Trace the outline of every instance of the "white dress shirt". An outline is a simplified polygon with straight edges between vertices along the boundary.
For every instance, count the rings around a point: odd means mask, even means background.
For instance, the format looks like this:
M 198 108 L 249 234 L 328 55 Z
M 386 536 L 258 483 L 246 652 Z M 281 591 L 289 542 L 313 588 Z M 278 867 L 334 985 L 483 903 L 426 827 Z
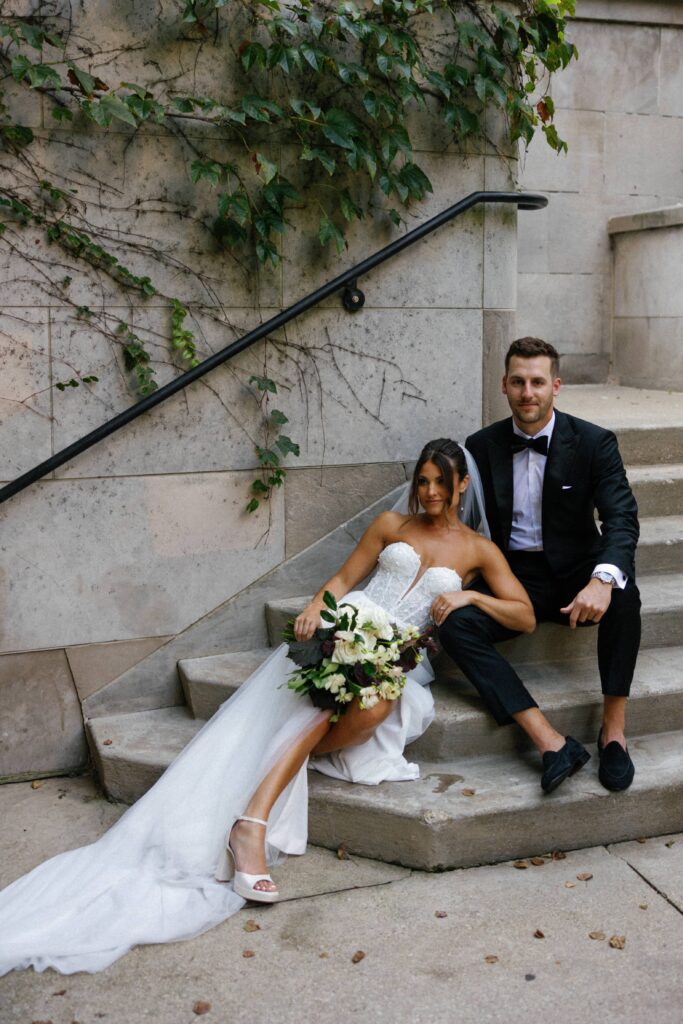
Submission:
M 542 526 L 542 493 L 547 457 L 530 448 L 513 454 L 513 499 L 512 526 L 509 545 L 510 550 L 543 551 Z M 549 449 L 555 424 L 555 412 L 547 425 L 535 435 L 525 434 L 513 420 L 512 427 L 515 434 L 525 439 L 547 436 Z M 624 590 L 628 578 L 625 573 L 615 565 L 599 563 L 593 571 L 603 571 L 609 573 L 614 577 L 619 588 Z

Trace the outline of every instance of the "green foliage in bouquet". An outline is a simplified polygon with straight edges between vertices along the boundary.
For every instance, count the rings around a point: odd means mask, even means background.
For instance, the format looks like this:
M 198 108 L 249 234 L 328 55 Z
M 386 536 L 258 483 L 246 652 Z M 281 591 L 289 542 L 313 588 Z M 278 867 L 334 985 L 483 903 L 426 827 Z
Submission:
M 338 605 L 333 595 L 326 590 L 323 597 L 326 607 L 320 617 L 330 625 L 318 627 L 311 639 L 304 641 L 296 640 L 293 618 L 288 623 L 282 635 L 289 646 L 289 656 L 300 668 L 289 677 L 287 685 L 297 693 L 309 696 L 315 706 L 335 712 L 331 721 L 336 721 L 356 697 L 363 709 L 374 707 L 380 700 L 397 700 L 406 684 L 406 674 L 422 660 L 421 648 L 435 649 L 428 632 L 422 634 L 413 626 L 401 627 L 391 622 L 388 613 L 375 604 L 360 608 L 351 604 Z

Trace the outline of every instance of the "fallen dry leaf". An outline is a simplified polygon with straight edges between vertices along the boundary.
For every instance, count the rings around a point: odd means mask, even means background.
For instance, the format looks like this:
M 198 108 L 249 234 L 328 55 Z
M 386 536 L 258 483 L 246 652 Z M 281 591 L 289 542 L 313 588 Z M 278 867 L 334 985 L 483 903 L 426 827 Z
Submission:
M 103 745 L 112 745 L 113 741 L 112 739 L 107 739 L 103 741 Z
M 39 788 L 44 784 L 41 780 L 33 780 L 31 783 L 31 787 L 34 791 L 35 790 Z
M 471 797 L 475 795 L 476 791 L 476 790 L 468 788 L 464 788 L 462 791 L 462 795 L 466 796 L 467 797 Z
M 203 1015 L 208 1013 L 211 1009 L 211 1003 L 203 1000 L 199 1000 L 194 1003 L 193 1008 L 193 1012 L 197 1015 Z
M 645 837 L 640 837 L 636 839 L 636 842 L 643 844 L 647 842 L 647 838 Z
M 609 946 L 616 949 L 624 949 L 626 941 L 626 937 L 624 936 L 613 935 L 609 941 Z
M 525 869 L 529 866 L 527 860 L 519 860 L 514 862 L 513 863 L 513 867 L 519 869 Z
M 532 857 L 530 863 L 535 866 L 541 866 L 545 864 L 545 861 L 543 857 L 537 857 Z
M 336 851 L 336 855 L 339 860 L 346 860 L 350 859 L 348 854 L 344 846 L 340 845 Z
M 434 916 L 437 918 L 445 918 L 448 916 L 446 911 L 440 910 L 436 910 Z
M 327 952 L 322 952 L 319 954 L 319 958 L 321 959 L 325 959 L 329 958 L 329 953 Z
M 545 934 L 542 930 L 538 929 L 534 932 L 534 938 L 539 939 L 543 939 L 545 938 Z
M 66 989 L 62 989 L 52 993 L 53 996 L 61 996 L 65 995 L 67 990 Z
M 365 958 L 365 952 L 361 950 L 357 950 L 353 955 L 351 959 L 352 963 L 357 963 L 361 961 Z
M 606 939 L 606 934 L 601 931 L 594 931 L 589 934 L 589 939 L 595 940 L 602 941 Z
M 529 973 L 524 976 L 525 981 L 531 981 L 535 980 L 536 976 L 535 974 Z
M 552 852 L 550 856 L 553 861 L 562 860 L 566 859 L 567 854 L 563 851 L 557 850 Z
M 670 840 L 664 844 L 667 848 L 671 848 L 675 844 L 675 840 Z
M 488 955 L 486 956 L 485 957 L 485 962 L 491 964 L 498 963 L 499 959 L 497 955 Z
M 32 1021 L 31 1024 L 52 1024 L 54 1023 L 50 1020 L 40 1020 L 36 1021 Z
M 567 888 L 573 888 L 575 887 L 575 883 L 571 881 L 566 881 L 563 885 Z
M 648 904 L 646 903 L 642 903 L 638 905 L 641 910 L 647 910 L 648 908 Z
M 583 881 L 587 881 L 593 879 L 593 874 L 590 872 L 582 872 L 576 875 L 578 880 Z
M 255 932 L 261 930 L 261 926 L 257 922 L 252 919 L 248 919 L 242 928 L 246 932 Z
M 256 954 L 254 950 L 247 949 L 243 951 L 242 956 L 244 958 L 252 958 L 256 956 Z

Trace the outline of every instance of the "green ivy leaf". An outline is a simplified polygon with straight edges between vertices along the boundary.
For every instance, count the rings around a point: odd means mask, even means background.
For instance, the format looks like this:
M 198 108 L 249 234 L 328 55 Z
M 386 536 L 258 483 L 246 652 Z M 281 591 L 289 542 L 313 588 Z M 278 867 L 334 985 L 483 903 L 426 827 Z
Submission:
M 320 217 L 318 236 L 321 244 L 324 246 L 330 241 L 334 242 L 338 255 L 344 250 L 345 244 L 345 240 L 343 234 L 329 218 L 325 213 Z
M 271 412 L 271 418 L 274 423 L 281 426 L 288 422 L 288 418 L 284 413 L 274 408 Z
M 277 165 L 269 160 L 261 153 L 257 152 L 255 155 L 256 168 L 259 175 L 265 182 L 267 184 L 277 175 L 278 171 Z
M 119 97 L 113 94 L 102 96 L 99 103 L 109 116 L 117 119 L 133 127 L 137 127 L 138 121 L 125 102 Z
M 74 120 L 72 111 L 65 107 L 57 106 L 52 106 L 51 115 L 57 122 L 70 121 Z
M 390 164 L 399 150 L 408 156 L 412 155 L 412 146 L 407 131 L 402 125 L 395 124 L 381 132 L 380 137 L 381 150 L 383 159 L 386 164 Z
M 259 391 L 267 391 L 274 394 L 277 394 L 277 387 L 275 381 L 266 376 L 252 375 L 249 379 L 249 384 L 255 384 Z
M 241 50 L 241 57 L 242 63 L 246 71 L 249 71 L 254 65 L 258 65 L 262 68 L 266 66 L 266 51 L 262 44 L 257 42 L 250 42 Z
M 20 82 L 24 77 L 30 68 L 33 66 L 26 56 L 22 54 L 17 54 L 13 59 L 11 63 L 11 74 L 15 81 Z
M 316 147 L 312 148 L 304 147 L 301 153 L 300 160 L 307 161 L 317 160 L 325 169 L 329 175 L 333 174 L 336 168 L 336 161 L 324 150 Z
M 5 139 L 18 148 L 23 148 L 31 144 L 34 140 L 34 135 L 31 129 L 25 126 L 19 125 L 7 125 L 0 128 L 0 133 Z
M 259 507 L 260 503 L 257 498 L 252 498 L 248 503 L 246 507 L 247 513 L 252 513 Z

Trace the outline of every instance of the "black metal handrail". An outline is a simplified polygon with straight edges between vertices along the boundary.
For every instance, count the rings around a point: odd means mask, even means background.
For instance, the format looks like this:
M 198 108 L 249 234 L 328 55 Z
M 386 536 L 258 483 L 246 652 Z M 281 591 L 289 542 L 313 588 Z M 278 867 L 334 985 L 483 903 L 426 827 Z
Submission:
M 544 208 L 549 201 L 543 194 L 489 191 L 477 191 L 402 236 L 263 323 L 234 342 L 123 411 L 0 489 L 0 504 L 175 394 L 228 360 L 336 292 L 345 289 L 344 305 L 351 312 L 359 310 L 364 302 L 364 295 L 356 286 L 357 279 L 449 221 L 480 203 L 516 204 L 519 209 L 532 210 Z

